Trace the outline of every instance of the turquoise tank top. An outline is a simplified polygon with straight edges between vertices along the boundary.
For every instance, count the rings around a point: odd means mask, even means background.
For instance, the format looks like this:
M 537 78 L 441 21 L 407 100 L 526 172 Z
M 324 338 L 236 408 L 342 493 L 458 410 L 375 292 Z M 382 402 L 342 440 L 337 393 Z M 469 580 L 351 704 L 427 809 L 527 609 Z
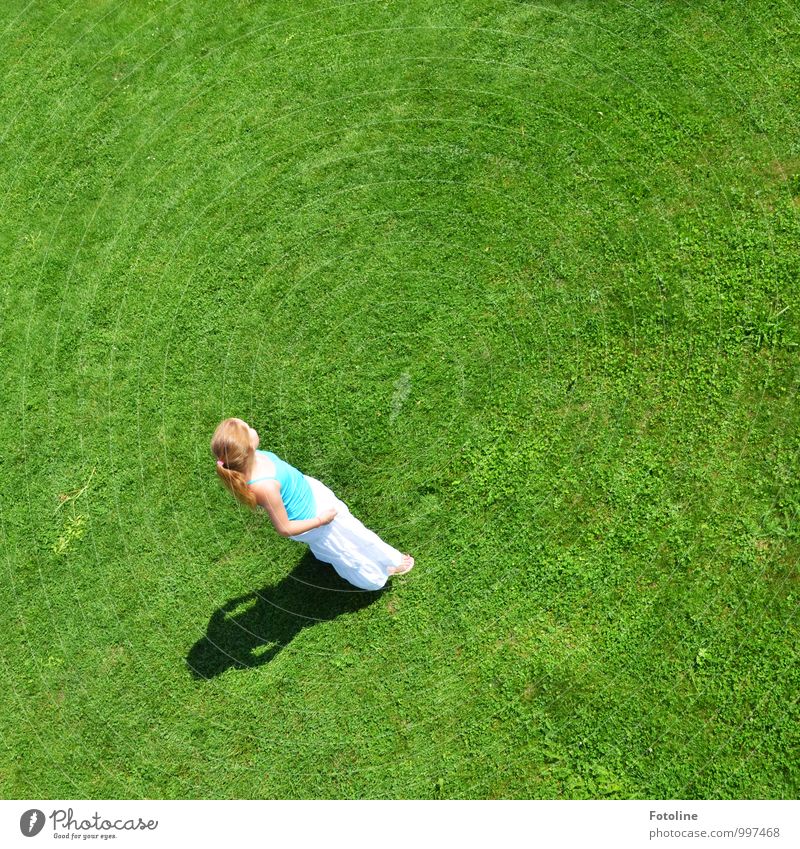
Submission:
M 262 480 L 277 480 L 280 484 L 280 494 L 289 519 L 293 521 L 312 518 L 316 516 L 316 506 L 311 488 L 300 471 L 284 461 L 272 452 L 256 449 L 257 453 L 266 455 L 272 462 L 275 468 L 275 476 L 264 476 L 247 481 L 247 485 Z

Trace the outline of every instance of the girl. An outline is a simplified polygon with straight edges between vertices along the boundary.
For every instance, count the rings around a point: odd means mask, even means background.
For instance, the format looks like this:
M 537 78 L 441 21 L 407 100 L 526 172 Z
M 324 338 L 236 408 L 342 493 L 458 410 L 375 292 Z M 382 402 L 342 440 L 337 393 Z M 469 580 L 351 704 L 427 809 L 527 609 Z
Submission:
M 382 589 L 390 575 L 407 573 L 414 566 L 414 559 L 385 543 L 351 514 L 347 506 L 327 487 L 315 478 L 305 475 L 272 453 L 258 450 L 259 434 L 240 418 L 228 418 L 218 425 L 211 442 L 211 449 L 217 460 L 217 473 L 235 497 L 252 508 L 260 507 L 267 511 L 275 530 L 282 536 L 307 544 L 316 558 L 332 565 L 338 574 L 354 586 L 369 590 Z

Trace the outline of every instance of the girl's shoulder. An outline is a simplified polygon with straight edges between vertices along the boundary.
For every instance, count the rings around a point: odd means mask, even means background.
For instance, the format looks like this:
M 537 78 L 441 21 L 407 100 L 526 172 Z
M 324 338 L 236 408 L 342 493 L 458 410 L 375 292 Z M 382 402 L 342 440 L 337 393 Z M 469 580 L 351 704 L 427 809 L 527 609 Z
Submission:
M 261 455 L 253 474 L 253 478 L 247 484 L 255 483 L 266 482 L 270 480 L 276 480 L 277 470 L 276 465 L 271 456 L 271 452 L 267 452 L 256 449 L 257 454 Z

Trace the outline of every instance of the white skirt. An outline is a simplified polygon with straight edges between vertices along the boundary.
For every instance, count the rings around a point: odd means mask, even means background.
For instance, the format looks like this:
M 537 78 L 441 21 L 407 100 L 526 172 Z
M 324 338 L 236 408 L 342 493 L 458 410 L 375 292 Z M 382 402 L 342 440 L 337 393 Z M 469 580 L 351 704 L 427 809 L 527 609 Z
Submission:
M 311 488 L 315 500 L 317 515 L 329 508 L 337 509 L 337 515 L 330 523 L 289 538 L 307 544 L 316 558 L 333 566 L 336 572 L 349 583 L 362 589 L 371 590 L 381 589 L 387 582 L 389 575 L 388 568 L 401 565 L 402 553 L 387 544 L 352 515 L 348 507 L 329 488 L 313 477 L 303 475 Z

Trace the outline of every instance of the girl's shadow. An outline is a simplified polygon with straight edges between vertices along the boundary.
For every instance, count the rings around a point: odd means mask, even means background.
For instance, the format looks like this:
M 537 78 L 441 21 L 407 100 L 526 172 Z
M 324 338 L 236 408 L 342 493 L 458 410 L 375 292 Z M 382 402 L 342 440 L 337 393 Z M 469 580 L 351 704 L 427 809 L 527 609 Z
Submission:
M 292 572 L 275 585 L 271 585 L 230 600 L 212 614 L 205 636 L 192 647 L 186 658 L 188 668 L 194 679 L 210 679 L 233 667 L 239 669 L 257 667 L 269 662 L 304 628 L 363 608 L 378 599 L 385 591 L 366 591 L 354 587 L 339 577 L 330 565 L 322 564 L 308 551 Z

